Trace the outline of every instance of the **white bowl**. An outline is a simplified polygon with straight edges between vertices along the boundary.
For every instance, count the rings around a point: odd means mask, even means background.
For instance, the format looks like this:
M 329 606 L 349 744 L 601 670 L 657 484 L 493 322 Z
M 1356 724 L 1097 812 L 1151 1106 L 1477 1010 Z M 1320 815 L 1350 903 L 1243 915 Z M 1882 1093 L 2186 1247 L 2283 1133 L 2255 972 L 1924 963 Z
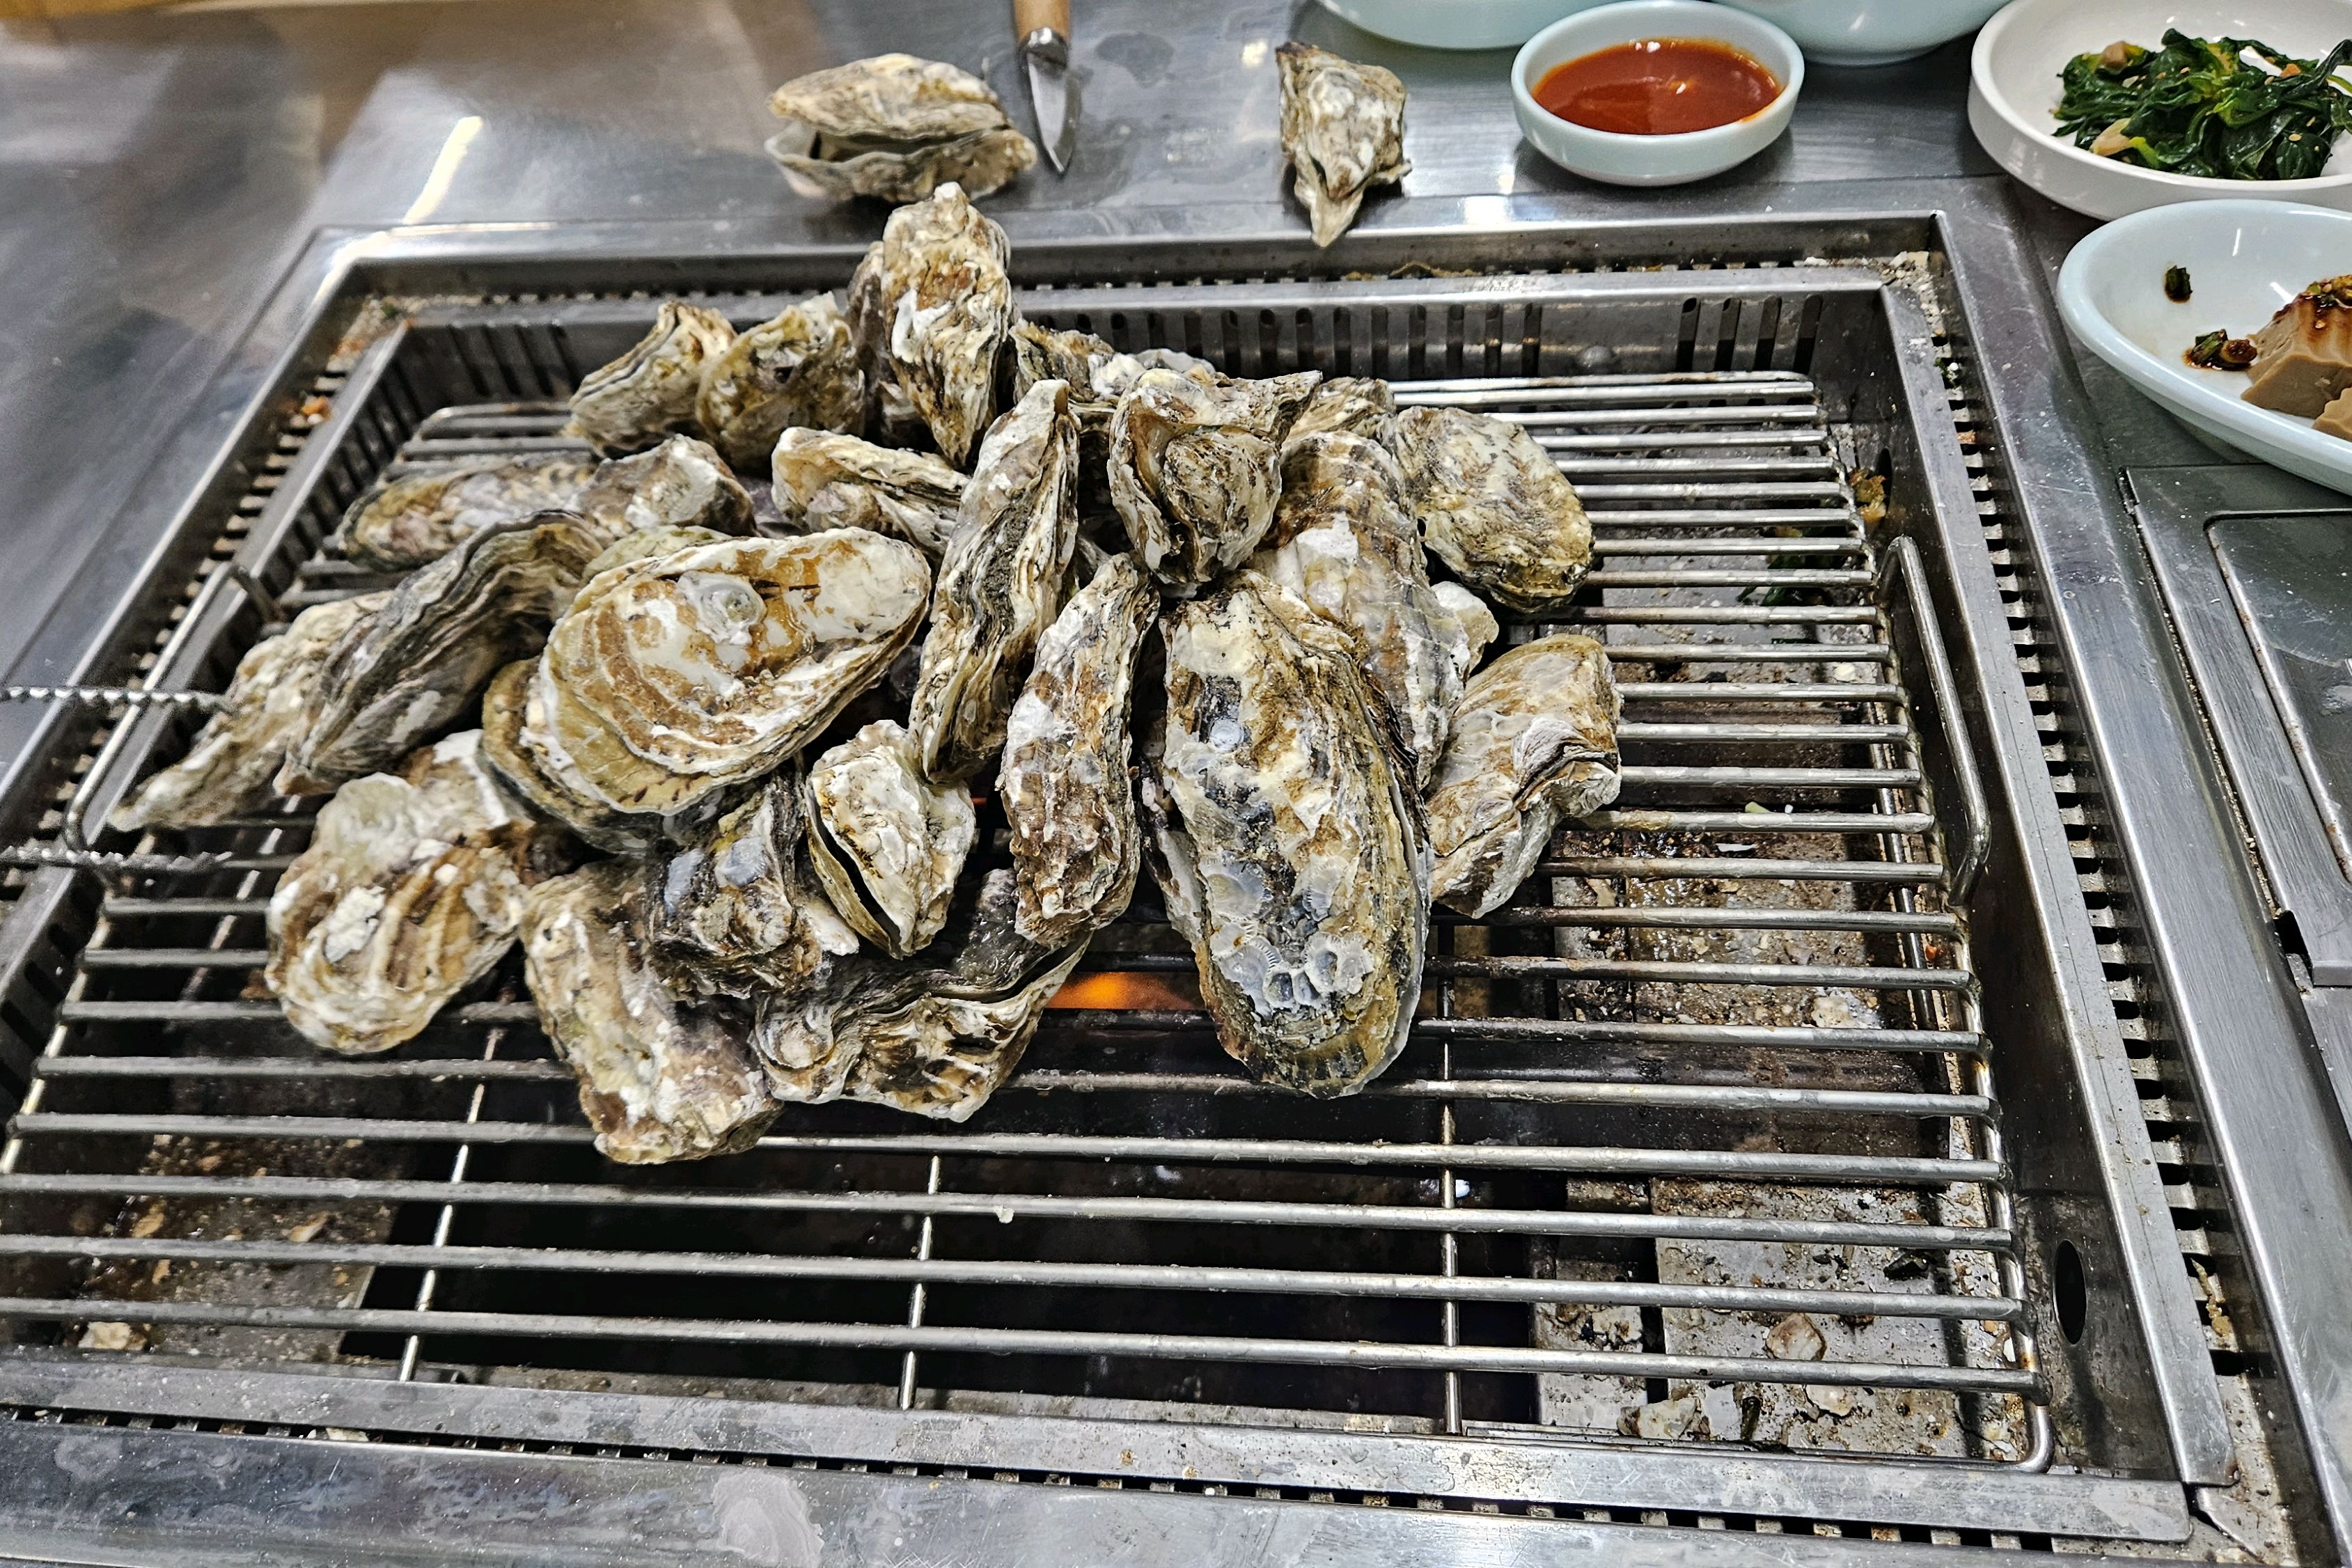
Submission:
M 1791 35 L 1812 63 L 1838 66 L 1874 66 L 1913 58 L 1977 29 L 2005 4 L 2007 0 L 1721 0 L 1727 4 L 1767 18 Z
M 1561 19 L 1529 39 L 1512 63 L 1511 84 L 1517 121 L 1527 140 L 1553 163 L 1589 179 L 1619 185 L 1656 186 L 1694 182 L 1732 168 L 1769 146 L 1785 131 L 1804 81 L 1804 54 L 1780 28 L 1746 13 L 1697 0 L 1620 0 Z M 1535 102 L 1531 88 L 1555 67 L 1611 47 L 1652 38 L 1696 38 L 1728 44 L 1761 62 L 1784 86 L 1773 102 L 1745 119 L 1703 131 L 1666 135 L 1639 135 L 1595 131 L 1553 115 Z
M 2255 38 L 2302 58 L 2321 58 L 2337 42 L 2352 35 L 2352 0 L 2222 0 L 2175 5 L 2140 0 L 2015 0 L 1983 28 L 1973 51 L 1969 123 L 1987 152 L 2014 176 L 2056 203 L 2095 217 L 2112 218 L 2173 202 L 2262 198 L 2352 207 L 2352 152 L 2341 139 L 2326 174 L 2310 180 L 2260 182 L 2210 179 L 2174 174 L 2095 156 L 2057 134 L 2054 110 L 2063 94 L 2059 73 L 2071 58 L 2122 39 L 2155 47 L 2168 26 L 2196 37 Z
M 1320 0 L 1327 9 L 1365 31 L 1407 45 L 1442 49 L 1468 50 L 1517 47 L 1544 26 L 1572 13 L 1604 4 L 1609 0 Z
M 2196 337 L 2218 327 L 2238 336 L 2252 334 L 2311 282 L 2352 271 L 2352 215 L 2328 208 L 2256 199 L 2165 206 L 2135 214 L 2102 227 L 2077 245 L 2061 269 L 2060 309 L 2070 329 L 2125 378 L 2196 429 L 2221 444 L 2328 487 L 2352 494 L 2352 442 L 2317 432 L 2310 422 L 2243 402 L 2244 374 L 2188 366 L 2182 355 Z M 2193 295 L 2187 304 L 2173 304 L 2163 291 L 2163 273 L 2173 264 L 2189 269 Z

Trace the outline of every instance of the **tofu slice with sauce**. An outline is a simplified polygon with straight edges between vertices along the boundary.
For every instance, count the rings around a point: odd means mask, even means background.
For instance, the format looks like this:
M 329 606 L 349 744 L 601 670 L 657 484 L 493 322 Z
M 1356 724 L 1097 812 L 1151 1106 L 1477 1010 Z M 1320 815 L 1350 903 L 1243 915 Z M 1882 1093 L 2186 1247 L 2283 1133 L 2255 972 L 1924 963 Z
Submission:
M 2293 416 L 2315 419 L 2352 385 L 2352 275 L 2315 282 L 2252 337 L 2257 353 L 2242 397 L 2252 404 Z

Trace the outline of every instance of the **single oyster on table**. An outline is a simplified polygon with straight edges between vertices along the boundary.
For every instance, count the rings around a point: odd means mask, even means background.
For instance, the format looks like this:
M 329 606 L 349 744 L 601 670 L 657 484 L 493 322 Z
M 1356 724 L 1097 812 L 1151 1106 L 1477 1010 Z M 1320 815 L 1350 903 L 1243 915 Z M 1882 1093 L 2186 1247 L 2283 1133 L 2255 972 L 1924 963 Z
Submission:
M 896 721 L 882 721 L 866 726 L 810 764 L 805 782 L 808 858 L 832 906 L 854 930 L 894 958 L 907 958 L 930 944 L 943 926 L 959 876 L 978 834 L 970 792 L 960 784 L 933 784 L 923 776 L 919 758 L 907 731 Z
M 402 572 L 425 564 L 484 528 L 527 518 L 541 510 L 572 507 L 597 474 L 595 460 L 567 452 L 472 460 L 380 479 L 352 504 L 329 545 L 354 564 L 374 571 Z
M 1186 585 L 1205 582 L 1246 562 L 1270 525 L 1280 488 L 1279 452 L 1284 433 L 1320 378 L 1312 373 L 1269 381 L 1228 380 L 1212 384 L 1169 370 L 1148 370 L 1120 400 L 1110 427 L 1109 493 L 1139 562 L 1166 584 Z
M 1399 415 L 1396 450 L 1410 500 L 1429 550 L 1475 590 L 1526 614 L 1540 614 L 1560 607 L 1572 596 L 1591 568 L 1591 528 L 1572 485 L 1524 427 L 1506 421 L 1451 408 L 1413 407 Z
M 697 420 L 710 441 L 731 466 L 750 471 L 767 462 L 781 433 L 794 426 L 833 430 L 854 430 L 861 417 L 862 388 L 847 319 L 829 292 L 797 302 L 773 318 L 742 331 L 706 372 L 697 403 Z
M 202 826 L 258 809 L 277 795 L 272 779 L 311 723 L 315 693 L 327 656 L 341 637 L 382 605 L 391 595 L 386 591 L 313 605 L 299 614 L 285 632 L 257 644 L 240 659 L 221 707 L 207 721 L 184 756 L 148 778 L 108 816 L 110 827 L 128 832 L 153 826 Z
M 310 844 L 287 868 L 268 903 L 267 984 L 291 1024 L 313 1043 L 345 1055 L 384 1051 L 421 1033 L 444 1005 L 488 973 L 518 938 L 527 888 L 562 867 L 562 838 L 540 826 L 499 784 L 481 761 L 478 733 L 467 731 L 446 738 L 409 757 L 398 773 L 373 773 L 344 785 L 318 813 Z
M 1083 938 L 1116 920 L 1129 904 L 1141 850 L 1130 770 L 1129 715 L 1138 657 L 1160 606 L 1154 585 L 1130 557 L 1121 553 L 1106 561 L 1041 637 L 1034 668 L 1011 714 L 999 783 L 1017 879 L 1016 928 L 1023 937 L 1049 947 Z
M 1621 704 L 1602 645 L 1582 635 L 1560 634 L 1511 648 L 1470 680 L 1454 714 L 1451 742 L 1426 800 L 1431 838 L 1436 857 L 1433 896 L 1466 914 L 1485 915 L 1506 901 L 1538 862 L 1560 818 L 1582 816 L 1614 802 L 1621 787 L 1615 727 Z
M 919 201 L 945 182 L 957 182 L 973 197 L 988 195 L 1035 163 L 1036 148 L 1012 125 L 1001 101 L 983 81 L 954 66 L 895 52 L 804 75 L 774 89 L 770 107 L 787 127 L 766 143 L 767 149 L 802 195 L 840 200 L 862 196 L 898 203 Z
M 992 762 L 1003 745 L 1007 720 L 1040 636 L 1055 617 L 1076 538 L 1075 475 L 1077 427 L 1067 408 L 1066 384 L 1040 382 L 989 432 L 962 502 L 960 522 L 940 569 L 908 721 L 928 777 L 942 782 L 970 778 Z
M 1223 1047 L 1255 1077 L 1322 1097 L 1354 1093 L 1385 1069 L 1405 1045 L 1417 1000 L 1426 941 L 1431 869 L 1416 799 L 1391 748 L 1350 640 L 1289 592 L 1253 572 L 1240 572 L 1165 616 L 1167 705 L 1153 788 L 1145 794 L 1171 922 L 1192 942 L 1203 992 Z
M 742 535 L 753 531 L 753 510 L 750 495 L 712 445 L 689 436 L 672 436 L 646 451 L 604 462 L 576 500 L 576 510 L 592 522 L 606 545 L 642 531 L 669 528 L 703 527 L 723 534 Z
M 648 960 L 646 938 L 650 896 L 642 865 L 602 862 L 541 884 L 528 896 L 523 937 L 527 979 L 551 1046 L 579 1079 L 579 1098 L 600 1152 L 621 1163 L 652 1163 L 726 1154 L 750 1148 L 778 1110 L 762 1070 L 747 1048 L 748 1008 L 725 999 L 688 1004 L 670 993 Z
M 850 281 L 849 315 L 866 392 L 869 432 L 927 433 L 950 465 L 963 467 L 994 416 L 997 361 L 1014 318 L 1004 231 L 973 209 L 961 186 L 949 181 L 925 200 L 892 212 L 880 240 L 869 248 Z
M 781 518 L 793 531 L 812 532 L 835 528 L 863 528 L 913 542 L 935 561 L 942 555 L 956 524 L 967 477 L 934 455 L 877 446 L 856 437 L 800 426 L 781 433 L 772 455 L 773 497 Z
M 857 951 L 857 937 L 829 903 L 809 868 L 801 772 L 791 764 L 770 779 L 755 797 L 719 819 L 707 833 L 656 868 L 646 933 L 654 961 L 677 988 L 693 994 L 748 996 L 806 985 L 832 962 Z
M 730 322 L 717 311 L 672 300 L 661 304 L 650 331 L 619 358 L 587 374 L 570 401 L 571 419 L 567 428 L 609 457 L 649 447 L 668 435 L 697 431 L 697 404 L 707 371 L 725 355 L 736 337 Z
M 1276 48 L 1281 76 L 1280 138 L 1286 156 L 1297 174 L 1296 192 L 1307 212 L 1315 244 L 1327 247 L 1354 222 L 1365 192 L 1371 186 L 1401 182 L 1412 167 L 1403 156 L 1404 88 L 1397 75 L 1381 68 L 1355 63 L 1325 50 L 1290 40 Z
M 555 616 L 562 614 L 602 544 L 596 533 L 575 514 L 557 512 L 483 530 L 405 579 L 376 611 L 346 632 L 330 654 L 319 679 L 312 724 L 275 780 L 281 794 L 318 794 L 388 765 L 457 721 L 503 664 L 537 650 Z

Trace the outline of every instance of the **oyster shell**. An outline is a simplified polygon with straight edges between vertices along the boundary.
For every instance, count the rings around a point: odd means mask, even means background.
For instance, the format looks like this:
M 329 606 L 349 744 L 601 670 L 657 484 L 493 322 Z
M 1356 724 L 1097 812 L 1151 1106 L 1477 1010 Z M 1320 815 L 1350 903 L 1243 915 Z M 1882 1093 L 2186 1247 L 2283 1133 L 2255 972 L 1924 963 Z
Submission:
M 834 960 L 856 952 L 857 937 L 829 903 L 809 870 L 801 773 L 792 765 L 772 776 L 755 797 L 719 820 L 706 835 L 660 865 L 653 874 L 646 931 L 653 959 L 676 987 L 690 993 L 747 996 L 804 986 Z
M 859 934 L 895 958 L 905 958 L 928 946 L 941 931 L 960 873 L 978 834 L 970 792 L 959 784 L 935 785 L 925 780 L 908 732 L 896 721 L 881 721 L 864 727 L 850 739 L 826 752 L 809 767 L 805 785 L 809 860 L 834 909 Z
M 1006 267 L 1010 250 L 1002 228 L 975 211 L 960 184 L 948 181 L 923 201 L 897 209 L 886 222 L 883 238 L 868 249 L 849 284 L 849 314 L 866 393 L 869 432 L 927 432 L 949 464 L 963 468 L 994 415 L 997 359 L 1015 315 Z
M 772 452 L 772 489 L 783 524 L 796 532 L 856 526 L 908 541 L 938 561 L 954 530 L 966 477 L 936 456 L 874 445 L 858 437 L 798 426 L 781 433 Z
M 1320 382 L 1289 426 L 1285 439 L 1285 458 L 1309 436 L 1345 432 L 1392 449 L 1396 437 L 1397 406 L 1388 383 L 1379 378 L 1337 377 Z
M 1591 528 L 1573 487 L 1524 427 L 1502 420 L 1446 407 L 1413 407 L 1399 415 L 1396 449 L 1411 503 L 1428 549 L 1475 591 L 1527 614 L 1539 614 L 1557 608 L 1571 597 L 1591 568 Z
M 1110 428 L 1109 493 L 1139 562 L 1163 582 L 1182 586 L 1204 582 L 1245 562 L 1271 523 L 1280 486 L 1279 450 L 1284 432 L 1319 379 L 1314 373 L 1266 381 L 1224 380 L 1213 384 L 1175 371 L 1146 370 L 1119 402 Z
M 313 721 L 274 782 L 282 794 L 319 794 L 389 764 L 456 722 L 504 663 L 536 650 L 553 618 L 563 611 L 602 542 L 575 514 L 557 512 L 480 531 L 401 583 L 376 612 L 347 631 L 330 654 L 319 678 Z
M 650 899 L 645 867 L 603 861 L 535 888 L 527 900 L 523 936 L 527 978 L 551 1045 L 578 1077 L 580 1100 L 600 1152 L 619 1163 L 651 1163 L 736 1152 L 751 1147 L 778 1110 L 762 1070 L 745 1046 L 749 1009 L 729 1000 L 683 1003 L 667 990 L 646 957 L 646 934 Z
M 1007 720 L 1040 636 L 1055 616 L 1076 537 L 1074 483 L 1077 427 L 1068 410 L 1066 383 L 1040 382 L 989 432 L 961 505 L 959 525 L 940 569 L 908 721 L 928 776 L 940 782 L 967 779 L 987 765 L 1003 747 Z
M 1314 243 L 1327 247 L 1354 222 L 1367 188 L 1401 182 L 1412 167 L 1403 156 L 1404 86 L 1395 73 L 1291 40 L 1276 47 L 1281 79 L 1280 135 L 1285 153 L 1297 174 L 1295 190 L 1309 216 Z
M 615 855 L 650 856 L 695 835 L 709 812 L 669 817 L 632 814 L 573 789 L 564 777 L 542 770 L 520 742 L 523 727 L 533 712 L 531 694 L 538 660 L 526 658 L 507 665 L 492 680 L 482 696 L 483 758 L 503 784 L 543 819 L 563 825 L 586 844 Z
M 780 435 L 790 426 L 807 426 L 833 430 L 855 430 L 861 417 L 862 388 L 847 319 L 829 292 L 797 302 L 769 321 L 743 331 L 706 372 L 697 402 L 697 419 L 709 440 L 729 463 L 748 472 L 767 462 Z
M 697 403 L 707 371 L 725 354 L 736 337 L 730 322 L 716 311 L 672 300 L 661 304 L 650 331 L 622 356 L 584 376 L 570 403 L 572 417 L 567 428 L 609 457 L 650 447 L 672 433 L 693 433 L 697 427 Z
M 1428 921 L 1430 864 L 1418 807 L 1383 732 L 1350 640 L 1289 592 L 1253 572 L 1240 572 L 1165 616 L 1167 704 L 1154 788 L 1146 794 L 1171 921 L 1192 945 L 1203 992 L 1223 1047 L 1255 1077 L 1321 1097 L 1354 1093 L 1382 1071 L 1405 1045 L 1418 996 Z
M 787 127 L 765 144 L 801 194 L 841 201 L 862 195 L 898 203 L 919 201 L 944 182 L 956 181 L 973 197 L 988 195 L 1035 163 L 1036 148 L 1010 121 L 1000 100 L 983 81 L 953 66 L 894 52 L 811 73 L 774 89 L 770 107 Z
M 1108 486 L 1111 425 L 1119 400 L 1148 369 L 1162 369 L 1190 375 L 1208 385 L 1224 380 L 1207 362 L 1171 349 L 1154 348 L 1121 354 L 1106 341 L 1087 331 L 1053 330 L 1024 321 L 1015 322 L 1010 340 L 1013 360 L 1012 385 L 1016 400 L 1041 380 L 1063 380 L 1070 385 L 1070 407 L 1079 427 L 1078 503 L 1083 531 L 1105 520 L 1113 534 L 1120 528 Z
M 1129 555 L 1111 556 L 1066 605 L 1039 642 L 1034 666 L 1010 717 L 999 784 L 1018 881 L 1017 931 L 1025 938 L 1049 947 L 1083 938 L 1117 919 L 1129 905 L 1139 863 L 1140 847 L 1130 768 L 1129 712 L 1139 653 L 1158 611 L 1158 595 L 1149 578 Z
M 1459 678 L 1465 682 L 1477 667 L 1486 649 L 1500 636 L 1500 626 L 1489 607 L 1474 594 L 1455 582 L 1446 581 L 1433 584 L 1433 592 L 1444 614 L 1436 626 L 1455 665 Z
M 790 538 L 731 540 L 649 558 L 602 574 L 587 584 L 551 634 L 529 688 L 516 748 L 559 794 L 625 816 L 689 821 L 727 808 L 729 791 L 761 778 L 817 734 L 911 642 L 920 623 L 930 581 L 925 558 L 912 546 L 864 531 L 845 530 Z
M 753 531 L 753 510 L 750 495 L 712 446 L 690 436 L 672 436 L 645 452 L 604 462 L 576 502 L 576 510 L 591 521 L 607 545 L 640 531 L 669 528 L 706 528 L 723 534 L 742 535 Z
M 709 528 L 689 525 L 652 527 L 626 533 L 600 552 L 586 568 L 583 582 L 593 579 L 605 571 L 707 544 L 722 542 L 731 536 Z
M 572 507 L 597 473 L 594 460 L 568 453 L 548 453 L 475 460 L 381 479 L 352 503 L 329 545 L 357 566 L 384 572 L 404 571 L 427 563 L 484 527 L 521 520 L 542 510 Z
M 263 978 L 291 1025 L 315 1044 L 346 1055 L 386 1050 L 421 1033 L 442 1005 L 489 971 L 517 939 L 528 886 L 561 868 L 562 837 L 540 826 L 503 791 L 481 762 L 478 733 L 467 731 L 410 755 L 398 773 L 373 773 L 344 785 L 318 813 L 310 845 L 288 867 L 269 901 L 267 919 L 269 956 Z
M 205 826 L 258 808 L 275 795 L 272 778 L 310 726 L 319 679 L 329 652 L 352 627 L 373 613 L 391 595 L 386 591 L 313 605 L 300 613 L 285 632 L 255 645 L 239 662 L 221 708 L 209 718 L 183 758 L 147 778 L 108 818 L 110 827 L 128 832 L 152 826 Z
M 1434 898 L 1465 913 L 1482 916 L 1507 901 L 1540 858 L 1560 817 L 1580 816 L 1615 801 L 1620 784 L 1614 729 L 1621 705 L 1602 645 L 1579 634 L 1560 634 L 1511 648 L 1471 679 L 1454 715 L 1452 740 L 1426 802 L 1432 843 L 1437 857 L 1433 886 Z

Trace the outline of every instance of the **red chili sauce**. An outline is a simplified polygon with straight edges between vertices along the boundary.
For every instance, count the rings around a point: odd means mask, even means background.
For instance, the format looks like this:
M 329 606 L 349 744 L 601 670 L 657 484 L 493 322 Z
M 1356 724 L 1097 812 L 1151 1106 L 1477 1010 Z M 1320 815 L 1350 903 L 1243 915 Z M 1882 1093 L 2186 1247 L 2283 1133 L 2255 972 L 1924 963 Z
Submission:
M 1660 38 L 1619 45 L 1566 62 L 1545 74 L 1533 91 L 1536 101 L 1549 112 L 1576 124 L 1608 132 L 1649 135 L 1685 133 L 1736 122 L 1764 110 L 1780 96 L 1783 85 L 1763 64 L 1734 47 L 1704 39 Z

